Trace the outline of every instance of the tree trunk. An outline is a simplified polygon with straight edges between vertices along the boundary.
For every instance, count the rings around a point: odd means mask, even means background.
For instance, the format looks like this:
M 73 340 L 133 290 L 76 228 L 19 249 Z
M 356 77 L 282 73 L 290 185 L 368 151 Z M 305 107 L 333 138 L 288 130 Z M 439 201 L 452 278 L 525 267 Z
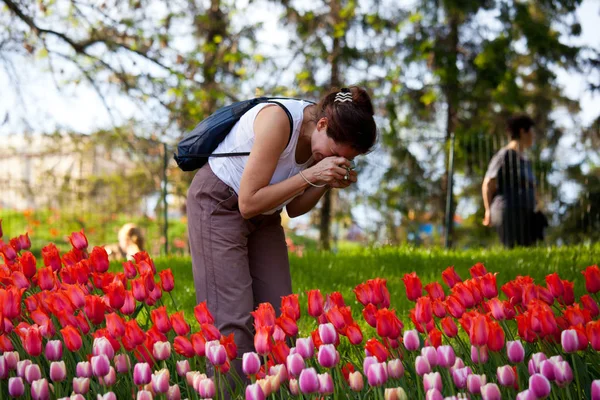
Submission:
M 331 228 L 332 206 L 332 200 L 333 192 L 330 190 L 323 195 L 320 219 L 320 236 L 319 240 L 321 250 L 331 250 Z M 331 78 L 330 85 L 333 87 L 340 87 L 340 67 L 339 58 L 341 46 L 341 41 L 339 37 L 334 37 L 333 42 L 333 46 L 330 60 L 331 64 Z M 332 0 L 331 3 L 330 15 L 334 26 L 339 20 L 340 0 Z

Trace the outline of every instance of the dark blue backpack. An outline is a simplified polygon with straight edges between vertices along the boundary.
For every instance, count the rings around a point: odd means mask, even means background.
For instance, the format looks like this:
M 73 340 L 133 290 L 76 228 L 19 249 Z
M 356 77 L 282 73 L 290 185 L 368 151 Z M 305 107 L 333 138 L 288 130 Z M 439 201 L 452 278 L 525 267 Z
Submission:
M 277 97 L 259 97 L 251 99 L 237 102 L 219 109 L 214 113 L 202 121 L 178 143 L 177 149 L 177 153 L 174 157 L 177 163 L 178 167 L 184 171 L 192 171 L 200 168 L 208 161 L 208 157 L 219 157 L 246 156 L 251 153 L 245 152 L 221 153 L 212 153 L 224 139 L 233 127 L 246 112 L 258 104 L 267 102 L 276 104 L 282 108 L 287 114 L 290 124 L 290 137 L 288 140 L 288 145 L 293 131 L 293 119 L 288 109 L 282 104 L 274 99 L 288 99 Z

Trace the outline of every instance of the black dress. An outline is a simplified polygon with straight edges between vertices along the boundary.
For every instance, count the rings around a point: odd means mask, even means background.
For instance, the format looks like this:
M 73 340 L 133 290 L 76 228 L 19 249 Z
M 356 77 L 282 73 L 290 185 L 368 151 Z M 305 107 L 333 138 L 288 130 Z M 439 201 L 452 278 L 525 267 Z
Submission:
M 510 248 L 517 246 L 529 246 L 534 245 L 536 241 L 543 238 L 543 227 L 540 234 L 540 225 L 544 222 L 540 220 L 540 215 L 535 213 L 535 179 L 531 161 L 516 151 L 505 147 L 495 154 L 490 163 L 485 178 L 496 179 L 497 185 L 497 190 L 492 200 L 490 212 L 492 225 L 496 228 L 500 239 L 504 246 Z

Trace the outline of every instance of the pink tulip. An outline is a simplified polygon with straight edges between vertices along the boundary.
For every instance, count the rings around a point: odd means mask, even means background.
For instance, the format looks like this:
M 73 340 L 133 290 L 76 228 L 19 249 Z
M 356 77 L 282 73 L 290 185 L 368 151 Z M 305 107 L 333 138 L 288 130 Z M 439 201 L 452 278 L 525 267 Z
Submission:
M 561 343 L 563 350 L 567 353 L 572 353 L 577 351 L 579 347 L 579 343 L 577 331 L 573 329 L 570 329 L 562 331 L 561 336 Z
M 296 342 L 296 352 L 302 356 L 306 360 L 312 358 L 314 354 L 314 344 L 311 337 L 306 338 L 298 338 Z
M 116 373 L 115 368 L 111 366 L 109 369 L 109 371 L 104 377 L 100 377 L 98 378 L 101 385 L 108 386 L 110 387 L 116 383 Z
M 335 344 L 338 339 L 338 335 L 336 329 L 332 323 L 327 323 L 323 324 L 320 324 L 318 328 L 320 338 L 323 344 Z
M 21 377 L 11 377 L 10 379 L 9 377 L 8 388 L 8 392 L 11 397 L 18 397 L 22 396 L 25 392 L 25 388 L 24 383 Z
M 299 384 L 297 379 L 290 379 L 289 384 L 289 389 L 291 394 L 295 396 L 298 396 L 300 393 Z
M 483 400 L 501 400 L 502 396 L 499 387 L 494 383 L 488 383 L 480 387 L 480 389 L 481 395 Z
M 396 379 L 397 379 L 401 378 L 404 374 L 404 368 L 402 363 L 400 359 L 395 359 L 388 361 L 387 365 L 388 373 L 389 378 Z
M 439 372 L 433 372 L 431 373 L 425 374 L 423 377 L 423 384 L 425 392 L 429 391 L 431 389 L 436 389 L 441 392 L 442 390 L 442 380 L 441 376 Z
M 404 346 L 407 350 L 411 351 L 415 351 L 419 349 L 420 347 L 420 342 L 419 335 L 417 330 L 408 330 L 404 332 L 403 336 L 403 340 Z
M 73 379 L 73 390 L 75 393 L 85 395 L 89 390 L 90 382 L 90 378 L 84 377 L 76 377 L 74 378 Z
M 559 361 L 554 364 L 555 372 L 555 379 L 558 386 L 564 387 L 571 383 L 573 379 L 573 372 L 571 367 L 569 363 L 565 361 Z
M 481 390 L 481 387 L 486 384 L 487 380 L 486 376 L 484 375 L 480 375 L 472 374 L 467 376 L 467 387 L 470 393 L 475 394 L 480 394 Z
M 453 366 L 456 360 L 456 356 L 454 350 L 451 346 L 447 345 L 442 345 L 437 348 L 437 359 L 438 365 L 445 368 L 449 368 Z
M 176 366 L 176 370 L 178 375 L 182 377 L 184 376 L 191 370 L 189 362 L 186 358 L 185 360 L 183 360 L 177 361 Z
M 261 387 L 258 383 L 256 383 L 247 386 L 245 392 L 245 399 L 248 400 L 265 400 L 265 395 Z
M 427 373 L 431 372 L 431 367 L 429 362 L 426 357 L 422 356 L 417 356 L 415 362 L 415 367 L 416 371 L 419 376 L 422 376 Z
M 460 357 L 456 357 L 454 364 L 452 365 L 451 370 L 454 369 L 460 368 L 464 368 L 465 366 L 464 362 Z
M 25 369 L 25 378 L 28 383 L 31 384 L 35 381 L 41 379 L 42 376 L 41 373 L 40 367 L 36 364 L 30 364 L 32 365 L 28 365 Z
M 167 400 L 181 400 L 181 394 L 180 389 L 178 384 L 171 385 L 167 393 Z
M 550 381 L 541 374 L 537 373 L 532 375 L 529 379 L 529 390 L 539 399 L 547 397 L 551 391 L 551 386 Z
M 63 361 L 53 361 L 50 366 L 50 379 L 54 382 L 60 382 L 66 379 L 67 374 L 65 362 Z
M 31 395 L 34 400 L 46 400 L 50 398 L 49 387 L 48 381 L 45 379 L 39 379 L 31 382 Z
M 471 346 L 471 359 L 473 363 L 480 364 L 484 364 L 488 361 L 489 357 L 488 350 L 487 346 L 475 347 L 477 346 Z
M 297 354 L 291 354 L 287 356 L 286 365 L 287 363 L 287 369 L 290 374 L 295 377 L 298 377 L 301 372 L 305 367 L 305 363 L 303 358 L 300 354 L 296 353 Z
M 396 388 L 386 388 L 384 394 L 384 400 L 408 400 L 406 393 L 402 387 L 398 387 Z
M 283 364 L 276 364 L 278 365 L 271 366 L 269 369 L 269 375 L 277 379 L 279 384 L 288 380 L 288 372 L 287 367 Z
M 516 399 L 517 400 L 536 400 L 538 399 L 535 395 L 531 390 L 525 390 L 523 391 L 518 393 Z
M 299 379 L 299 386 L 302 393 L 307 394 L 314 393 L 318 391 L 319 385 L 317 373 L 315 369 L 311 367 L 312 368 L 307 368 L 303 370 L 300 374 Z
M 201 397 L 204 398 L 211 398 L 215 396 L 216 390 L 215 384 L 213 380 L 209 378 L 206 378 L 201 380 L 198 384 L 197 390 Z
M 254 375 L 258 373 L 260 369 L 261 365 L 260 357 L 254 352 L 247 352 L 243 354 L 242 363 L 242 367 L 244 374 L 249 375 Z
M 595 380 L 592 382 L 591 389 L 591 400 L 600 400 L 600 378 L 599 380 Z
M 17 364 L 17 376 L 22 377 L 20 378 L 25 378 L 25 375 L 26 367 L 32 364 L 31 360 L 27 359 L 16 362 L 18 363 Z
M 103 395 L 98 394 L 97 396 L 97 400 L 117 400 L 117 398 L 114 392 L 108 392 Z
M 511 363 L 515 364 L 523 362 L 525 353 L 523 345 L 520 341 L 516 340 L 517 341 L 507 341 L 506 344 L 507 354 L 508 358 Z
M 0 379 L 4 379 L 8 378 L 9 374 L 10 371 L 9 371 L 7 363 L 4 355 L 0 355 Z
M 428 347 L 423 347 L 421 350 L 421 355 L 426 358 L 432 368 L 438 365 L 438 356 L 436 348 L 432 346 L 426 346 Z
M 116 370 L 116 372 L 121 373 L 127 373 L 130 369 L 131 366 L 129 356 L 126 354 L 117 354 L 114 358 L 114 362 Z
M 171 343 L 167 341 L 166 342 L 160 341 L 154 343 L 153 350 L 153 354 L 156 360 L 161 361 L 165 360 L 169 358 L 171 354 Z
M 540 362 L 540 373 L 549 380 L 552 381 L 555 379 L 555 362 L 551 360 L 544 360 Z
M 143 385 L 147 384 L 151 382 L 152 373 L 150 367 L 149 363 L 137 363 L 134 367 L 133 377 L 135 385 Z
M 364 387 L 364 383 L 363 376 L 360 371 L 355 371 L 350 373 L 348 379 L 351 390 L 358 392 L 362 391 Z
M 528 363 L 528 370 L 530 375 L 532 375 L 540 372 L 540 365 L 542 361 L 547 360 L 547 358 L 545 354 L 540 352 L 533 354 L 531 358 Z
M 16 351 L 8 351 L 4 353 L 4 357 L 6 361 L 6 365 L 9 370 L 16 370 L 20 357 L 18 352 Z
M 319 386 L 319 393 L 322 394 L 329 394 L 333 393 L 334 389 L 334 386 L 332 376 L 328 373 L 324 373 L 322 374 L 318 374 Z
M 91 357 L 91 363 L 93 375 L 97 377 L 102 377 L 109 373 L 110 367 L 110 362 L 108 357 L 104 354 L 99 355 Z
M 499 384 L 506 387 L 512 387 L 516 380 L 516 376 L 514 371 L 512 367 L 508 365 L 497 367 L 497 379 Z
M 336 365 L 338 360 L 337 355 L 337 350 L 333 344 L 324 344 L 319 347 L 318 356 L 318 361 L 320 365 L 326 368 L 331 368 Z
M 434 388 L 426 392 L 425 400 L 443 400 L 443 396 L 440 391 Z
M 114 357 L 114 349 L 112 345 L 109 340 L 105 337 L 99 337 L 94 339 L 93 346 L 93 356 L 105 355 L 111 361 Z
M 153 400 L 153 395 L 151 391 L 145 390 L 141 390 L 137 392 L 136 400 Z
M 45 352 L 45 354 L 46 358 L 50 361 L 57 361 L 61 360 L 63 351 L 62 350 L 62 342 L 59 340 L 51 340 L 46 343 Z
M 227 355 L 225 347 L 217 340 L 213 340 L 215 341 L 210 341 L 205 344 L 205 352 L 207 357 L 213 366 L 220 366 L 224 364 L 227 360 Z
M 374 356 L 368 356 L 363 359 L 363 372 L 366 376 L 371 365 L 378 363 L 378 359 Z
M 91 378 L 93 375 L 91 365 L 91 363 L 82 361 L 83 362 L 78 362 L 76 368 L 76 373 L 77 377 L 84 377 Z
M 388 378 L 387 373 L 387 367 L 385 362 L 381 363 L 377 363 L 370 366 L 367 372 L 367 378 L 369 385 L 374 386 L 379 386 L 384 385 Z

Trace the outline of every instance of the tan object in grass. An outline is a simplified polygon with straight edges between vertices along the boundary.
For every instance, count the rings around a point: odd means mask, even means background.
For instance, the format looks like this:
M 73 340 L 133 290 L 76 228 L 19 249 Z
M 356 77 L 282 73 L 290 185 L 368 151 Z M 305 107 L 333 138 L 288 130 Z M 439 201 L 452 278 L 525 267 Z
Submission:
M 118 243 L 107 245 L 105 246 L 110 260 L 116 260 L 125 259 L 132 260 L 134 254 L 144 250 L 144 238 L 140 229 L 135 223 L 127 223 L 118 231 Z

